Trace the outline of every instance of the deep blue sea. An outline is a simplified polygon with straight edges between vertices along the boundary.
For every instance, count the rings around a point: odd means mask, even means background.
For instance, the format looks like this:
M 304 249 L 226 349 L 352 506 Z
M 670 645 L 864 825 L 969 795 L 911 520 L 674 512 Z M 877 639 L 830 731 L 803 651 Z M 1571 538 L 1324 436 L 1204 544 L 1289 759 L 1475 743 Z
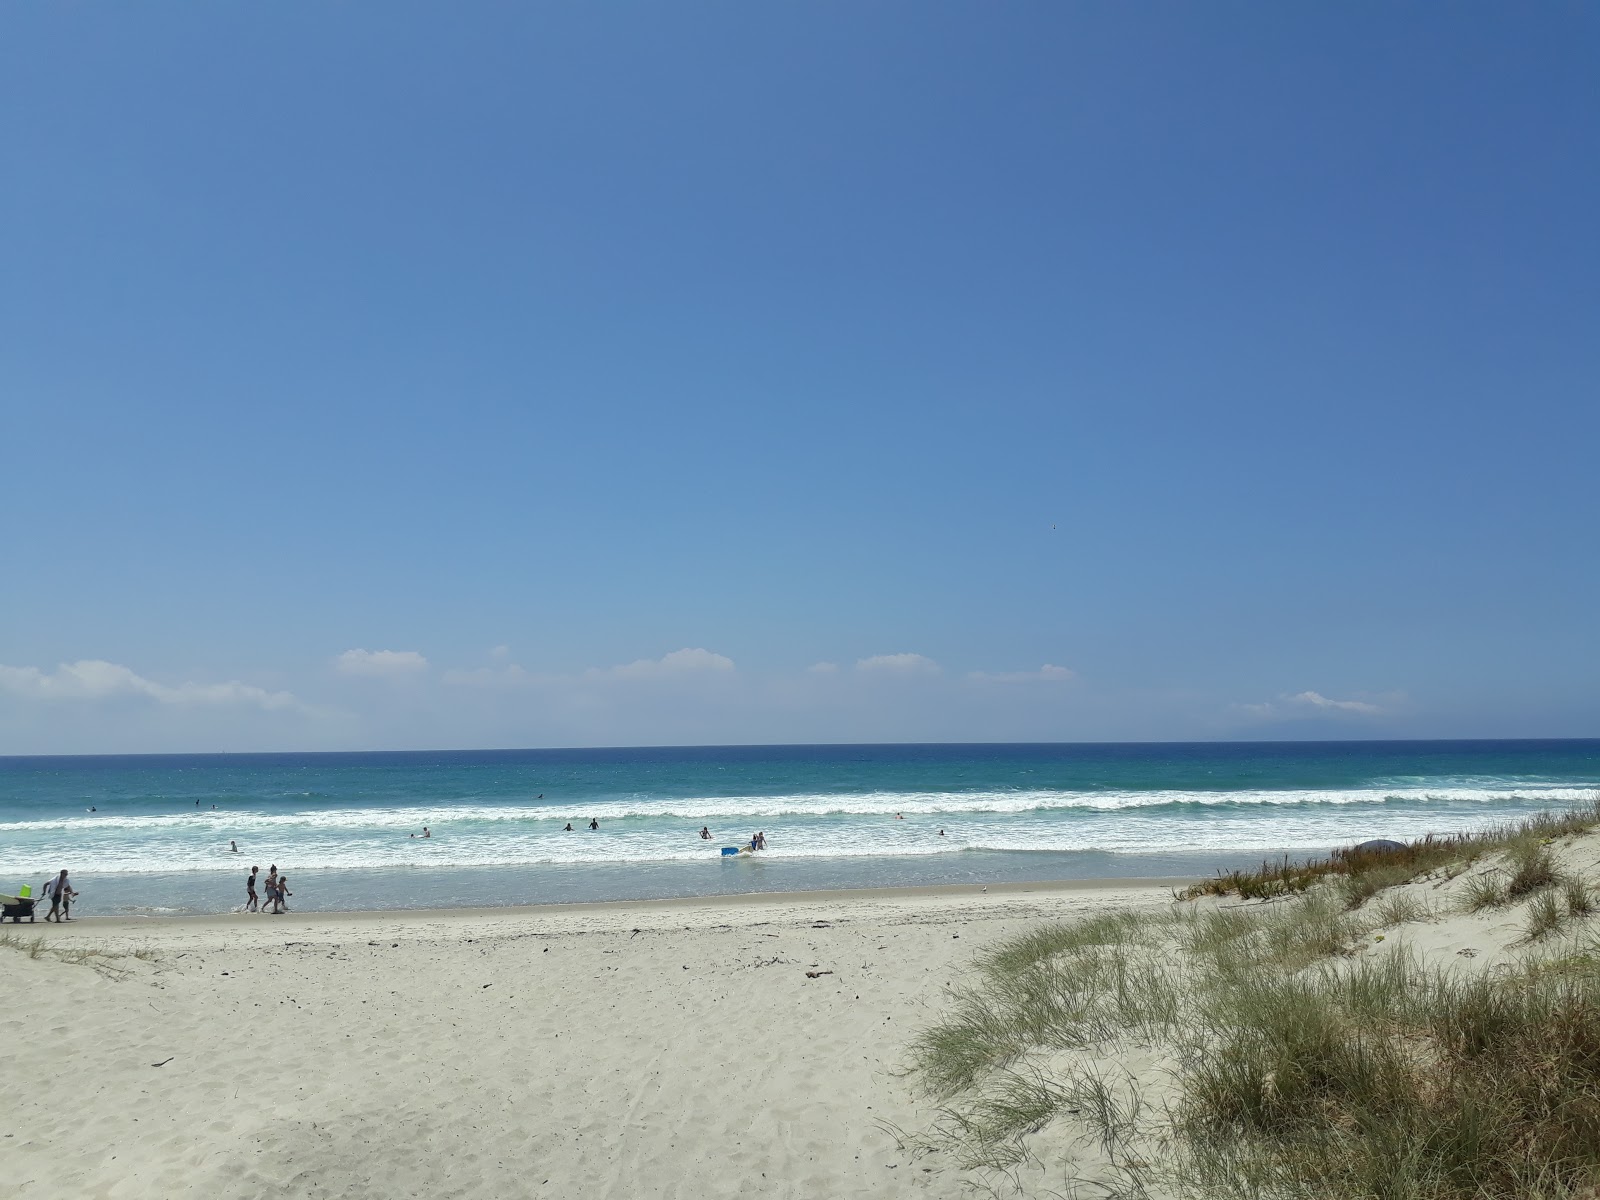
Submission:
M 511 904 L 827 888 L 1201 874 L 1283 853 L 1299 855 L 1365 839 L 1465 830 L 1588 799 L 1600 788 L 1600 740 L 1440 742 L 811 746 L 310 754 L 0 758 L 0 894 L 69 867 L 82 895 L 79 914 L 220 912 L 242 904 L 247 868 L 274 864 L 290 874 L 296 911 Z M 766 834 L 767 851 L 728 860 L 720 849 L 745 843 L 759 830 Z

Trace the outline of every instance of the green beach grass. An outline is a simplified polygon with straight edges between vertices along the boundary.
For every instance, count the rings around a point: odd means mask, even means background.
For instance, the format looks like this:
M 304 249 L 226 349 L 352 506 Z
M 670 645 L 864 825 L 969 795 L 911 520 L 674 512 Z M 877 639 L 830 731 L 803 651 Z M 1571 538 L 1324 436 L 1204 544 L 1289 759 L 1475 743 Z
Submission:
M 1307 864 L 1270 864 L 1193 887 L 1168 909 L 1136 910 L 1033 930 L 982 954 L 941 1020 L 914 1043 L 912 1074 L 937 1104 L 937 1116 L 910 1148 L 950 1154 L 1000 1193 L 1026 1164 L 1066 1174 L 1071 1195 L 1309 1200 L 1576 1200 L 1600 1196 L 1600 948 L 1587 924 L 1595 910 L 1591 886 L 1564 867 L 1554 844 L 1600 826 L 1600 803 L 1469 836 L 1425 839 L 1390 854 L 1339 853 Z M 1516 924 L 1508 956 L 1490 966 L 1453 956 L 1444 965 L 1414 951 L 1404 935 L 1449 919 Z

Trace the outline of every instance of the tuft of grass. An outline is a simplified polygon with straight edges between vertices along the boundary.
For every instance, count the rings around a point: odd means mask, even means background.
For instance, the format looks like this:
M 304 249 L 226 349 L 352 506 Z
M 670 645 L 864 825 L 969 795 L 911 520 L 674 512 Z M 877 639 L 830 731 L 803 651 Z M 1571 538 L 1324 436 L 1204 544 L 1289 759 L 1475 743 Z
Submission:
M 1263 919 L 1263 951 L 1257 963 L 1293 970 L 1330 956 L 1343 954 L 1365 930 L 1362 924 L 1341 910 L 1332 897 L 1325 894 L 1314 894 Z
M 1234 909 L 1209 911 L 1187 920 L 1184 925 L 1184 946 L 1190 953 L 1208 955 L 1227 950 L 1253 935 L 1259 929 L 1259 918 L 1255 913 Z
M 942 1022 L 919 1035 L 912 1048 L 914 1066 L 933 1095 L 944 1099 L 974 1087 L 986 1073 L 1009 1064 L 1027 1048 L 1028 1040 L 1006 1022 L 1006 1012 L 979 988 L 956 991 L 953 1009 Z
M 1038 1073 L 1006 1072 L 971 1109 L 954 1118 L 954 1123 L 961 1131 L 969 1148 L 964 1158 L 964 1166 L 1011 1166 L 1026 1157 L 1020 1139 L 1041 1128 L 1056 1116 L 1068 1103 L 1065 1092 Z
M 1510 865 L 1511 869 L 1506 884 L 1506 893 L 1509 899 L 1515 900 L 1561 883 L 1562 879 L 1548 846 L 1539 843 L 1521 845 L 1513 850 Z
M 1371 897 L 1389 888 L 1409 882 L 1419 873 L 1410 864 L 1400 864 L 1374 866 L 1348 876 L 1341 881 L 1340 888 L 1347 908 L 1355 910 Z
M 1462 902 L 1466 910 L 1473 912 L 1506 904 L 1509 898 L 1503 873 L 1496 871 L 1489 871 L 1468 880 Z
M 1546 890 L 1537 894 L 1528 906 L 1526 920 L 1522 930 L 1527 941 L 1536 941 L 1562 929 L 1567 920 L 1567 915 L 1554 892 Z
M 1061 1094 L 1063 1101 L 1072 1106 L 1094 1133 L 1108 1157 L 1117 1162 L 1138 1139 L 1148 1107 L 1137 1079 L 1132 1073 L 1125 1071 L 1116 1076 L 1100 1071 L 1084 1069 L 1071 1073 Z
M 1178 919 L 1178 945 L 1205 963 L 1209 973 L 1224 979 L 1269 968 L 1298 969 L 1328 957 L 1344 955 L 1369 927 L 1367 922 L 1345 911 L 1334 892 L 1316 888 L 1306 894 L 1253 909 L 1220 910 Z
M 1581 878 L 1573 876 L 1564 880 L 1562 887 L 1568 915 L 1573 918 L 1584 918 L 1592 915 L 1595 910 L 1594 896 L 1590 888 Z
M 1004 973 L 1024 969 L 1064 953 L 1086 947 L 1117 945 L 1139 940 L 1149 919 L 1144 914 L 1130 911 L 1108 913 L 1078 922 L 1047 926 L 1009 940 L 980 959 L 980 967 L 986 971 Z
M 1425 920 L 1431 915 L 1428 906 L 1417 896 L 1408 892 L 1394 892 L 1384 896 L 1373 908 L 1372 919 L 1376 927 L 1390 926 Z
M 31 959 L 38 959 L 45 951 L 45 938 L 41 935 L 35 935 L 30 939 L 14 933 L 0 934 L 0 947 L 15 949 L 25 954 Z
M 38 933 L 27 939 L 16 933 L 0 933 L 0 948 L 16 949 L 35 960 L 48 956 L 64 963 L 88 966 L 107 977 L 118 979 L 125 977 L 128 972 L 118 961 L 126 956 L 116 952 L 78 946 L 51 945 L 46 937 Z M 154 951 L 147 951 L 142 957 L 155 958 Z
M 1207 895 L 1236 895 L 1244 899 L 1269 899 L 1302 893 L 1324 875 L 1334 873 L 1335 867 L 1315 862 L 1296 863 L 1286 857 L 1280 862 L 1264 861 L 1260 868 L 1250 871 L 1236 870 L 1220 874 L 1214 879 L 1193 885 L 1178 894 L 1180 899 L 1193 899 Z

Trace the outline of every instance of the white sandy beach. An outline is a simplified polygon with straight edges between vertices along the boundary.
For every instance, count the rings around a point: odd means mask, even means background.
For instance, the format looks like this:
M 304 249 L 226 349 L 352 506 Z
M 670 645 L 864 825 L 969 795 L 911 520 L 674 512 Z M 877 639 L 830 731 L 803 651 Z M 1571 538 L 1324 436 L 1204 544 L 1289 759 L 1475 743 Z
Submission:
M 902 1074 L 908 1042 L 937 1012 L 946 986 L 978 951 L 1036 922 L 1171 900 L 1171 880 L 898 892 L 817 894 L 500 910 L 122 921 L 95 918 L 90 904 L 71 925 L 6 925 L 3 932 L 58 949 L 100 949 L 120 956 L 75 963 L 0 946 L 0 1075 L 11 1103 L 0 1146 L 4 1182 L 16 1197 L 874 1197 L 963 1195 L 963 1176 L 931 1155 L 913 1162 L 892 1131 L 915 1128 L 928 1111 Z
M 1166 909 L 1178 880 L 796 894 L 511 909 L 117 920 L 6 926 L 0 953 L 0 1074 L 12 1104 L 0 1142 L 0 1169 L 17 1197 L 729 1197 L 966 1196 L 995 1178 L 963 1173 L 947 1153 L 910 1154 L 895 1131 L 925 1132 L 936 1113 L 904 1073 L 911 1039 L 934 1022 L 975 955 L 1019 931 L 1130 906 Z M 1492 856 L 1454 879 L 1431 873 L 1395 890 L 1416 898 L 1419 916 L 1358 940 L 1352 954 L 1418 953 L 1426 963 L 1478 972 L 1516 963 L 1528 950 L 1519 909 L 1464 910 L 1462 897 L 1474 878 L 1498 869 Z M 1014 1178 L 1023 1194 L 1058 1195 L 1106 1173 L 1088 1128 L 1067 1117 L 1027 1136 L 1028 1163 Z M 1600 871 L 1600 833 L 1554 847 L 1563 869 L 1590 880 Z M 1155 1094 L 1172 1066 L 1144 1049 L 1116 1060 Z M 1194 908 L 1254 907 L 1224 898 L 1199 901 Z

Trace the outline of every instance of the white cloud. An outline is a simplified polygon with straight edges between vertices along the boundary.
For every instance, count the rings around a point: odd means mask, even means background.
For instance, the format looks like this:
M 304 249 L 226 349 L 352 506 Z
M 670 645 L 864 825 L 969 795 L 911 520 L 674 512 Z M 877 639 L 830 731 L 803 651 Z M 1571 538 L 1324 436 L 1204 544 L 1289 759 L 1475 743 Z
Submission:
M 268 690 L 236 681 L 208 684 L 189 681 L 168 685 L 140 676 L 128 667 L 102 660 L 80 660 L 71 664 L 64 663 L 48 674 L 36 667 L 15 667 L 0 665 L 0 691 L 40 700 L 96 700 L 124 696 L 141 696 L 166 705 L 194 706 L 248 705 L 272 711 L 303 707 L 290 692 Z
M 502 661 L 508 659 L 511 652 L 509 645 L 501 644 L 492 648 L 489 653 L 491 658 Z
M 1317 709 L 1346 711 L 1365 714 L 1377 714 L 1383 711 L 1379 706 L 1360 701 L 1350 700 L 1336 700 L 1325 697 L 1314 691 L 1309 690 L 1286 698 L 1289 703 L 1309 706 Z
M 1383 714 L 1386 710 L 1378 705 L 1363 701 L 1331 699 L 1315 691 L 1308 690 L 1300 693 L 1280 695 L 1276 700 L 1258 704 L 1242 704 L 1239 708 L 1258 717 L 1282 719 L 1318 715 L 1339 715 L 1346 714 L 1370 716 Z
M 591 677 L 599 676 L 622 679 L 645 679 L 694 674 L 731 672 L 735 670 L 735 663 L 726 656 L 701 648 L 685 648 L 665 654 L 661 659 L 643 659 L 606 669 L 591 668 L 586 674 Z
M 445 684 L 484 687 L 515 687 L 542 685 L 555 687 L 620 681 L 725 677 L 735 672 L 735 664 L 729 657 L 702 648 L 684 648 L 667 654 L 658 659 L 643 659 L 606 668 L 592 667 L 577 674 L 565 674 L 528 671 L 519 664 L 509 663 L 502 666 L 446 670 L 441 677 Z
M 929 674 L 938 673 L 941 669 L 935 661 L 922 655 L 914 653 L 898 653 L 873 656 L 859 660 L 855 663 L 857 671 L 909 674 Z
M 405 651 L 352 649 L 339 654 L 334 661 L 336 668 L 341 674 L 394 679 L 411 676 L 426 670 L 428 663 L 423 655 L 415 651 Z
M 1045 664 L 1035 671 L 995 672 L 974 671 L 969 673 L 968 678 L 977 682 L 998 683 L 1061 682 L 1075 678 L 1075 673 L 1067 668 L 1051 664 Z
M 822 675 L 830 675 L 837 674 L 839 669 L 837 664 L 832 662 L 825 661 L 818 662 L 807 668 L 807 672 L 811 674 Z

